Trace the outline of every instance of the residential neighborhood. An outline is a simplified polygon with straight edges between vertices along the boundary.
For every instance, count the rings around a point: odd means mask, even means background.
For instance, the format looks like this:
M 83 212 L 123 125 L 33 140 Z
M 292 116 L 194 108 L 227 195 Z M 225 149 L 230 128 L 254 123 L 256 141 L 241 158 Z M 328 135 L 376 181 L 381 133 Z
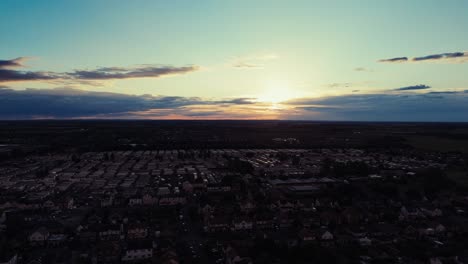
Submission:
M 373 151 L 358 149 L 196 149 L 91 152 L 67 154 L 33 155 L 2 165 L 0 177 L 0 227 L 1 263 L 302 263 L 309 261 L 318 263 L 467 263 L 466 239 L 468 232 L 468 194 L 455 190 L 440 172 L 449 164 L 463 162 L 459 154 L 412 151 Z

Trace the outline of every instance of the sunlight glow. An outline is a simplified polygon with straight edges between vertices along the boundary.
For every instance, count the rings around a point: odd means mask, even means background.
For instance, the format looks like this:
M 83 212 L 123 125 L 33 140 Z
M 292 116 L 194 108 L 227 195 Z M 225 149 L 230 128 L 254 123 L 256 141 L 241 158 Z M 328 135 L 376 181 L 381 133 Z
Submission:
M 294 96 L 293 92 L 289 84 L 290 83 L 278 81 L 271 81 L 269 82 L 268 82 L 266 86 L 267 86 L 264 92 L 258 96 L 258 101 L 260 102 L 276 104 L 293 98 Z

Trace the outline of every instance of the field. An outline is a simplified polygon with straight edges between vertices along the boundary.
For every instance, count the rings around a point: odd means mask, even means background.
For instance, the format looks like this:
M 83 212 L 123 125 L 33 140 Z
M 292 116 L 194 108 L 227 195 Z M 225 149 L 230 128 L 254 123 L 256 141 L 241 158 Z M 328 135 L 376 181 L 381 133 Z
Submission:
M 433 136 L 408 136 L 406 138 L 408 143 L 415 148 L 420 149 L 434 151 L 440 151 L 444 152 L 457 151 L 462 152 L 468 154 L 468 139 L 455 139 Z

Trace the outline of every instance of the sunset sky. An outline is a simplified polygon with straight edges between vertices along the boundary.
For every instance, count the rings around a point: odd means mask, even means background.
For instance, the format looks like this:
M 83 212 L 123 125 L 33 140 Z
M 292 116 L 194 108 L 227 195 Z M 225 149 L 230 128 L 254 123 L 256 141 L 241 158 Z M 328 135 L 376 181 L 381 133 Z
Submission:
M 77 1 L 1 0 L 0 8 L 0 119 L 84 118 L 89 119 L 269 119 L 371 121 L 468 121 L 468 0 L 416 0 L 412 1 L 332 0 L 277 1 L 271 0 L 201 1 L 127 1 L 83 0 Z

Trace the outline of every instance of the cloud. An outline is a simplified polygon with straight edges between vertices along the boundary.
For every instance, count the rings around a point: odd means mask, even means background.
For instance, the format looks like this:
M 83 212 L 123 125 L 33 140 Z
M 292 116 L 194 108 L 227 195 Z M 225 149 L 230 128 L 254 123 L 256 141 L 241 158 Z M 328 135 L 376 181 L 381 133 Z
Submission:
M 468 52 L 449 52 L 451 53 L 447 53 L 433 54 L 424 56 L 414 57 L 409 59 L 408 57 L 402 57 L 398 58 L 386 59 L 379 60 L 379 62 L 391 62 L 389 63 L 396 62 L 436 62 L 457 63 L 461 63 L 468 62 Z
M 262 55 L 257 55 L 240 57 L 233 59 L 230 63 L 232 67 L 242 69 L 254 69 L 263 68 L 265 65 L 267 61 L 269 61 L 277 59 L 279 57 L 275 54 L 264 54 Z
M 91 81 L 99 81 L 136 78 L 159 78 L 165 76 L 184 74 L 199 70 L 199 66 L 192 65 L 180 67 L 147 65 L 136 67 L 104 67 L 91 70 L 77 70 L 70 72 L 24 71 L 10 68 L 24 67 L 25 66 L 21 63 L 26 59 L 23 57 L 11 60 L 0 60 L 0 83 L 30 81 L 44 81 L 58 83 L 56 82 L 68 83 L 91 84 Z
M 330 83 L 332 84 L 327 84 L 326 87 L 331 88 L 347 87 L 350 87 L 355 85 L 352 83 Z
M 362 72 L 373 72 L 372 70 L 364 67 L 358 67 L 353 69 L 355 70 L 353 71 Z
M 392 62 L 390 63 L 399 62 L 404 62 L 408 61 L 408 57 L 395 57 L 397 58 L 383 59 L 379 60 L 379 62 Z
M 430 92 L 426 94 L 443 94 L 441 95 L 446 94 L 457 94 L 461 92 L 458 91 L 432 91 L 434 92 Z
M 73 79 L 86 80 L 107 80 L 118 79 L 141 78 L 156 78 L 167 75 L 182 74 L 192 72 L 197 70 L 200 68 L 197 66 L 176 67 L 166 66 L 147 66 L 145 67 L 129 68 L 111 67 L 103 68 L 99 68 L 95 70 L 77 70 L 73 72 L 65 74 Z
M 21 71 L 6 69 L 0 69 L 0 83 L 14 82 L 25 81 L 40 81 L 57 80 L 61 79 L 66 78 L 66 76 L 55 74 L 57 73 L 49 72 L 43 72 Z
M 404 87 L 393 89 L 393 91 L 404 91 L 421 90 L 430 89 L 431 87 L 426 85 L 420 84 L 421 85 L 417 85 Z
M 323 85 L 323 87 L 334 89 L 339 88 L 356 88 L 353 90 L 362 89 L 368 87 L 371 82 L 367 81 L 362 81 L 364 82 L 351 82 L 335 83 L 331 83 Z
M 139 95 L 133 95 L 105 92 L 87 91 L 69 88 L 16 90 L 9 88 L 0 88 L 0 119 L 34 119 L 41 118 L 74 119 L 80 118 L 91 119 L 244 119 L 292 119 L 315 120 L 380 121 L 468 121 L 468 90 L 464 89 L 445 90 L 416 93 L 397 92 L 385 93 L 352 93 L 344 95 L 312 98 L 299 98 L 283 102 L 274 107 L 270 103 L 260 102 L 255 98 L 243 97 L 238 98 L 210 99 L 195 97 Z
M 414 94 L 352 94 L 337 96 L 333 96 L 318 98 L 304 98 L 292 100 L 285 103 L 302 112 L 296 115 L 296 119 L 319 120 L 337 120 L 360 121 L 417 121 L 468 122 L 468 94 L 463 91 L 452 91 L 436 94 L 432 93 Z
M 0 60 L 0 69 L 14 68 L 17 67 L 24 67 L 23 65 L 23 61 L 24 61 L 28 58 L 26 57 L 17 57 L 19 58 L 8 60 Z
M 259 64 L 255 64 L 246 62 L 239 62 L 234 64 L 233 63 L 233 67 L 238 68 L 260 68 L 263 66 Z
M 300 106 L 296 108 L 309 111 L 333 111 L 338 110 L 341 108 L 337 106 L 333 106 L 315 105 L 312 105 L 308 106 Z
M 197 97 L 165 96 L 139 95 L 131 95 L 115 93 L 86 91 L 77 89 L 64 88 L 50 89 L 34 89 L 16 90 L 3 87 L 0 91 L 0 119 L 29 119 L 39 117 L 66 118 L 87 118 L 138 117 L 142 117 L 142 113 L 147 112 L 149 117 L 153 112 L 153 117 L 157 117 L 156 113 L 160 113 L 162 117 L 172 114 L 191 116 L 207 116 L 209 112 L 213 113 L 225 112 L 230 111 L 230 108 L 237 107 L 247 107 L 254 104 L 254 98 L 233 98 L 221 100 L 208 100 Z M 197 107 L 197 112 L 192 108 Z
M 235 99 L 230 99 L 218 101 L 214 101 L 215 103 L 220 104 L 236 104 L 241 105 L 250 104 L 254 104 L 257 99 L 255 98 L 233 98 Z
M 23 81 L 44 81 L 57 79 L 63 77 L 62 75 L 51 72 L 37 71 L 23 71 L 13 69 L 18 68 L 25 67 L 24 62 L 29 58 L 25 57 L 17 57 L 19 58 L 8 60 L 0 60 L 0 83 L 12 82 Z
M 448 53 L 436 54 L 420 57 L 416 57 L 411 60 L 415 61 L 436 60 L 444 59 L 448 59 L 464 57 L 468 54 L 466 54 L 463 52 L 456 52 L 452 53 Z

